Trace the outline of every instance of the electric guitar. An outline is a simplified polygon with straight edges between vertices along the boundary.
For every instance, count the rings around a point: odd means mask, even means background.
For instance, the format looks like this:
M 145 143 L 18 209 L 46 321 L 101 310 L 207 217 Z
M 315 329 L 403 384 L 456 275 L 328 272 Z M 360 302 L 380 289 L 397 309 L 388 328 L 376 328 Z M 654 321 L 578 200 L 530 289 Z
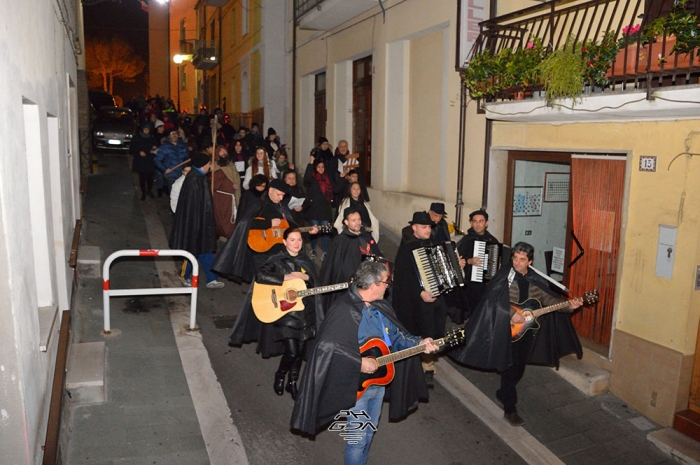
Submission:
M 360 353 L 362 357 L 374 357 L 379 368 L 373 374 L 361 373 L 361 376 L 356 399 L 360 399 L 368 387 L 372 385 L 387 385 L 393 380 L 395 373 L 394 363 L 401 360 L 424 352 L 425 344 L 421 344 L 407 349 L 392 353 L 382 338 L 369 338 L 360 348 Z M 452 347 L 463 342 L 465 337 L 465 333 L 463 328 L 455 328 L 444 337 L 433 341 L 435 345 Z
M 347 289 L 350 283 L 343 283 L 330 285 L 307 289 L 304 279 L 298 278 L 294 278 L 283 282 L 283 284 L 278 286 L 254 283 L 252 295 L 252 304 L 255 315 L 262 323 L 272 323 L 292 311 L 301 311 L 305 308 L 302 299 L 304 297 Z
M 289 228 L 289 224 L 286 219 L 282 219 L 279 226 L 266 229 L 250 229 L 248 236 L 247 243 L 252 250 L 259 253 L 263 253 L 268 251 L 276 244 L 282 244 L 284 231 Z M 319 229 L 319 233 L 330 233 L 333 228 L 331 224 L 315 226 Z M 301 233 L 311 231 L 314 226 L 300 227 L 296 229 Z
M 571 300 L 562 302 L 557 304 L 541 308 L 541 303 L 536 299 L 529 299 L 521 303 L 511 303 L 511 308 L 517 313 L 522 315 L 525 320 L 523 323 L 514 323 L 511 318 L 511 332 L 512 342 L 515 342 L 522 338 L 527 331 L 532 329 L 534 330 L 539 329 L 540 326 L 537 320 L 539 316 L 565 308 L 569 306 Z M 599 295 L 597 290 L 584 292 L 582 299 L 584 305 L 592 305 L 599 301 Z

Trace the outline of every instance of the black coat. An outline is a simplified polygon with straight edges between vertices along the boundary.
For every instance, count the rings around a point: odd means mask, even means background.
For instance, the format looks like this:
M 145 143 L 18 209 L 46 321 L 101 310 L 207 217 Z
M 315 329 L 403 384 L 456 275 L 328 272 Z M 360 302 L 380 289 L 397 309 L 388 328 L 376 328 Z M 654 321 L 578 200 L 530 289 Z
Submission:
M 457 249 L 460 255 L 467 260 L 473 257 L 474 249 L 474 241 L 480 241 L 490 244 L 498 244 L 498 240 L 486 230 L 483 235 L 478 235 L 473 228 L 469 228 L 466 235 L 457 243 Z M 465 276 L 467 280 L 470 280 L 472 269 L 472 265 L 466 264 L 464 268 Z M 480 282 L 475 284 L 481 284 Z
M 326 285 L 347 282 L 353 277 L 363 259 L 363 255 L 373 255 L 382 256 L 381 251 L 369 232 L 364 231 L 357 235 L 350 232 L 345 226 L 343 231 L 334 238 L 324 259 L 320 273 L 321 284 Z M 325 294 L 325 304 L 328 309 L 332 302 L 345 292 L 341 291 Z
M 464 364 L 477 368 L 502 372 L 508 369 L 512 364 L 511 334 L 510 319 L 509 273 L 513 270 L 512 266 L 502 266 L 496 275 L 490 282 L 482 299 L 471 317 L 465 325 L 465 344 L 449 353 L 450 357 Z M 538 318 L 541 327 L 536 332 L 532 350 L 526 363 L 558 367 L 560 358 L 571 353 L 576 353 L 579 359 L 582 358 L 582 349 L 569 314 L 560 312 L 553 312 Z M 532 271 L 525 276 L 531 287 L 535 286 L 548 294 L 553 295 L 546 280 Z
M 413 254 L 413 250 L 433 244 L 432 240 L 421 240 L 415 238 L 410 242 L 402 242 L 398 249 L 395 261 L 394 286 L 392 293 L 393 297 L 392 303 L 400 320 L 412 334 L 435 338 L 443 336 L 445 328 L 439 328 L 425 327 L 421 322 L 426 320 L 423 315 L 439 312 L 447 313 L 447 307 L 443 296 L 438 296 L 434 302 L 425 302 L 420 296 L 423 290 Z
M 319 184 L 313 176 L 314 169 L 314 165 L 309 164 L 306 169 L 304 180 L 305 185 L 307 190 L 306 195 L 306 202 L 308 206 L 305 209 L 305 214 L 308 219 L 315 220 L 332 222 L 332 203 L 328 201 L 322 192 Z M 331 191 L 332 189 L 332 180 L 329 176 L 331 183 Z M 328 173 L 327 167 L 325 172 Z
M 212 198 L 210 188 L 205 175 L 193 168 L 187 175 L 183 183 L 178 200 L 177 208 L 174 218 L 169 243 L 171 249 L 184 249 L 195 255 L 206 253 L 212 253 L 216 251 L 217 239 L 215 231 L 215 223 Z
M 303 298 L 305 309 L 299 312 L 290 312 L 275 322 L 267 324 L 260 322 L 255 315 L 251 302 L 253 283 L 250 288 L 228 341 L 233 345 L 239 346 L 245 343 L 258 341 L 257 352 L 265 358 L 282 354 L 284 350 L 282 340 L 286 338 L 292 338 L 304 341 L 313 338 L 323 318 L 323 308 L 321 294 Z M 255 282 L 273 285 L 281 285 L 284 281 L 284 275 L 296 271 L 302 271 L 309 275 L 310 279 L 306 282 L 307 288 L 318 286 L 319 281 L 313 264 L 305 254 L 301 253 L 295 257 L 290 256 L 286 250 L 269 259 L 256 273 Z
M 133 156 L 132 171 L 141 173 L 150 174 L 155 173 L 156 168 L 154 160 L 155 155 L 151 151 L 154 147 L 157 148 L 159 144 L 150 134 L 146 137 L 142 137 L 145 135 L 142 131 L 132 139 L 129 149 L 130 152 Z M 142 157 L 139 152 L 144 152 L 146 156 Z
M 320 428 L 332 421 L 339 411 L 352 408 L 355 404 L 360 378 L 361 359 L 358 340 L 358 332 L 364 303 L 355 286 L 351 285 L 350 289 L 330 308 L 317 334 L 315 347 L 309 358 L 301 378 L 298 396 L 295 403 L 290 423 L 291 429 L 310 435 L 315 435 Z M 396 374 L 393 381 L 386 387 L 385 398 L 389 400 L 389 421 L 398 421 L 404 418 L 417 407 L 419 400 L 427 400 L 428 393 L 419 358 L 414 356 L 395 363 Z M 381 300 L 372 303 L 376 308 L 402 331 L 406 332 L 387 301 Z
M 447 223 L 444 219 L 441 219 L 440 222 L 431 226 L 431 237 L 434 242 L 438 243 L 443 242 L 450 241 L 450 235 Z

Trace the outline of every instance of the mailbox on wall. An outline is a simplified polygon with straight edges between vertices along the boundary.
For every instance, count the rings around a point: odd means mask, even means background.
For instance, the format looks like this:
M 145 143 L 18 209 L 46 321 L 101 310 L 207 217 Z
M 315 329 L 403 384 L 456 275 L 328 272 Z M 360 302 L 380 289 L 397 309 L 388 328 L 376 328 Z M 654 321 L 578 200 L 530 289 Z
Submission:
M 677 228 L 672 226 L 659 225 L 659 232 L 657 248 L 655 275 L 661 277 L 668 279 L 672 278 L 674 260 L 676 253 L 676 244 Z

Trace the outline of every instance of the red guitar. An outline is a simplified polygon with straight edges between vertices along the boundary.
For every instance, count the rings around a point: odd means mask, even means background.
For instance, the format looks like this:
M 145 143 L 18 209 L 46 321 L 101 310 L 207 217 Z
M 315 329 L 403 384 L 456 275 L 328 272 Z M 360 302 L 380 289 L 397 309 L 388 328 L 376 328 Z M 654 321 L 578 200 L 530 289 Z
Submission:
M 419 354 L 424 352 L 425 344 L 421 344 L 407 349 L 392 353 L 381 338 L 369 338 L 360 348 L 361 357 L 371 357 L 375 358 L 379 368 L 373 374 L 363 373 L 362 372 L 357 394 L 357 400 L 361 397 L 369 386 L 374 385 L 386 385 L 393 380 L 395 373 L 394 362 Z M 435 345 L 452 347 L 464 341 L 465 335 L 463 328 L 456 328 L 451 331 L 443 338 L 433 341 Z

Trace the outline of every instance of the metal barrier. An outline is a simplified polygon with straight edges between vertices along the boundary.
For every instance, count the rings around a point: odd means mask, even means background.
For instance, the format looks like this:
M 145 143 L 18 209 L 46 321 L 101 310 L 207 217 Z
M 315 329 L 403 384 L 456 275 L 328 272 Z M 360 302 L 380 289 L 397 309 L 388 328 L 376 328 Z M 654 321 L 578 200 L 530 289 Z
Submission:
M 104 333 L 111 333 L 110 320 L 110 305 L 109 300 L 111 296 L 157 295 L 186 294 L 191 294 L 191 303 L 190 330 L 196 330 L 196 313 L 199 269 L 199 265 L 196 259 L 191 253 L 184 250 L 159 250 L 148 249 L 144 250 L 122 250 L 112 253 L 105 261 L 103 268 L 103 289 L 104 311 Z M 193 267 L 191 282 L 191 287 L 175 288 L 151 288 L 129 289 L 120 289 L 114 290 L 110 289 L 109 269 L 113 261 L 119 257 L 134 257 L 181 256 L 189 260 Z

